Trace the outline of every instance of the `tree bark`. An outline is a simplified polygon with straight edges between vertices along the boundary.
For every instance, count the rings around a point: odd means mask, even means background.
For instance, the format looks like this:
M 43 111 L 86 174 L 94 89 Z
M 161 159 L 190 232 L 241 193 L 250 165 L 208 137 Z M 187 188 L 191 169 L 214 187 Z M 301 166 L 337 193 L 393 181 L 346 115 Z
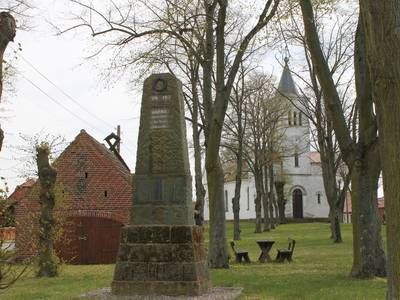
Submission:
M 284 187 L 285 183 L 281 181 L 275 181 L 275 187 L 277 194 L 278 209 L 279 223 L 282 224 L 286 224 L 285 209 L 286 200 L 284 194 Z
M 236 156 L 237 170 L 235 184 L 235 194 L 233 198 L 232 199 L 232 203 L 234 219 L 233 240 L 240 240 L 240 231 L 241 233 L 240 226 L 240 197 L 242 181 L 243 156 L 242 153 L 242 141 L 240 140 L 237 142 L 239 143 L 238 152 Z M 240 119 L 239 122 L 241 122 Z
M 323 92 L 325 104 L 332 117 L 333 125 L 345 163 L 352 172 L 352 196 L 353 248 L 353 266 L 351 274 L 356 277 L 362 277 L 385 276 L 385 260 L 380 231 L 380 225 L 377 213 L 376 185 L 380 169 L 380 164 L 377 151 L 377 136 L 368 76 L 368 70 L 364 63 L 365 59 L 362 27 L 358 25 L 355 46 L 355 69 L 357 96 L 356 102 L 360 108 L 359 117 L 359 136 L 357 142 L 352 139 L 344 117 L 339 96 L 334 83 L 327 63 L 322 52 L 314 20 L 312 5 L 309 0 L 301 0 L 300 3 L 302 11 L 307 43 L 310 50 L 312 60 Z
M 399 187 L 400 177 L 399 173 L 400 167 L 400 162 L 398 158 L 400 151 L 400 54 L 400 2 L 395 0 L 379 1 L 364 0 L 360 2 L 361 13 L 366 34 L 366 47 L 374 100 L 377 112 L 380 144 L 380 149 L 383 171 L 387 241 L 387 258 L 388 288 L 387 299 L 400 299 L 400 218 L 400 194 Z
M 191 87 L 193 98 L 192 121 L 192 133 L 194 149 L 195 171 L 195 177 L 196 199 L 196 207 L 200 214 L 200 218 L 204 221 L 204 201 L 206 192 L 203 184 L 202 163 L 201 149 L 200 140 L 200 132 L 198 123 L 199 115 L 199 97 L 197 87 L 197 75 L 193 71 L 191 78 Z
M 269 191 L 267 166 L 265 165 L 264 164 L 262 173 L 263 179 L 263 185 L 262 198 L 263 216 L 264 214 L 263 223 L 263 231 L 270 231 L 272 227 L 272 215 L 271 215 L 269 210 L 270 204 L 269 194 L 268 189 Z
M 40 195 L 39 199 L 40 205 L 40 217 L 39 222 L 40 226 L 39 237 L 39 269 L 37 273 L 37 277 L 54 277 L 58 275 L 58 268 L 54 251 L 54 241 L 56 220 L 53 215 L 53 211 L 55 204 L 55 195 L 54 190 L 57 174 L 56 170 L 49 165 L 49 153 L 50 151 L 48 145 L 41 145 L 36 148 L 37 154 L 37 162 L 40 187 Z
M 263 188 L 263 183 L 262 172 L 258 166 L 255 169 L 254 177 L 256 190 L 255 207 L 256 216 L 255 223 L 255 233 L 262 233 L 263 229 L 262 218 L 262 208 Z
M 274 215 L 274 206 L 273 206 L 275 201 L 274 184 L 274 168 L 273 163 L 269 163 L 268 168 L 268 173 L 269 191 L 268 196 L 269 194 L 269 209 L 270 215 L 271 229 L 275 229 L 277 224 L 276 218 Z
M 6 49 L 9 42 L 13 40 L 16 34 L 16 25 L 15 20 L 11 14 L 3 11 L 4 12 L 0 12 L 0 101 L 1 103 L 3 88 L 3 68 L 4 54 Z M 0 152 L 3 144 L 4 136 L 4 132 L 0 127 Z

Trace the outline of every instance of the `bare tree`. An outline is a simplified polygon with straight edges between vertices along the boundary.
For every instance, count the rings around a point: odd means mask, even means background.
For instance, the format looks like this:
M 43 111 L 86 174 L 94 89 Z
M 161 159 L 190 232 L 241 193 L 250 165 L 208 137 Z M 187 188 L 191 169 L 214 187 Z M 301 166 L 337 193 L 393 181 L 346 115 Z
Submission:
M 261 8 L 261 13 L 255 20 L 255 24 L 248 30 L 232 53 L 232 63 L 227 67 L 226 61 L 227 53 L 226 33 L 229 29 L 228 6 L 229 0 L 202 0 L 202 11 L 187 9 L 191 7 L 187 1 L 160 1 L 156 3 L 149 1 L 133 1 L 119 7 L 112 1 L 110 9 L 104 13 L 86 1 L 70 0 L 84 11 L 77 16 L 77 24 L 69 29 L 84 27 L 89 29 L 93 37 L 109 39 L 98 52 L 110 47 L 119 52 L 119 57 L 123 56 L 121 51 L 131 49 L 127 46 L 135 43 L 136 47 L 140 47 L 137 42 L 155 35 L 173 39 L 186 46 L 202 67 L 202 99 L 204 111 L 205 159 L 210 209 L 210 242 L 208 256 L 209 266 L 213 268 L 228 268 L 225 222 L 225 216 L 223 196 L 223 173 L 219 157 L 219 150 L 223 123 L 233 85 L 241 62 L 251 41 L 270 22 L 276 11 L 280 0 L 267 0 Z M 196 27 L 205 33 L 204 37 L 198 36 L 199 44 L 194 44 L 189 33 Z M 179 10 L 190 14 L 171 14 L 171 6 L 175 12 Z M 135 12 L 141 10 L 140 15 Z
M 307 45 L 298 11 L 296 8 L 292 8 L 287 22 L 282 22 L 280 28 L 286 42 L 304 48 L 305 65 L 301 67 L 299 72 L 292 71 L 302 84 L 301 95 L 301 111 L 307 117 L 313 126 L 312 135 L 316 148 L 320 154 L 323 180 L 325 192 L 330 209 L 331 236 L 336 244 L 342 242 L 340 227 L 345 198 L 348 188 L 350 175 L 347 171 L 342 178 L 338 180 L 340 171 L 344 171 L 342 159 L 334 133 L 331 116 L 323 102 L 323 94 L 311 59 L 311 55 Z M 350 93 L 353 82 L 352 70 L 353 50 L 355 19 L 354 12 L 350 12 L 340 18 L 333 12 L 329 10 L 323 10 L 318 15 L 315 22 L 321 38 L 321 47 L 327 60 L 331 67 L 331 72 L 334 79 L 336 88 L 341 91 L 340 96 L 341 102 L 349 128 L 352 124 L 351 119 L 354 114 L 348 113 L 350 108 L 354 113 L 354 105 L 348 103 L 351 98 Z M 332 20 L 336 20 L 327 29 L 323 23 L 328 16 Z
M 238 76 L 233 87 L 233 91 L 230 98 L 230 105 L 227 112 L 224 124 L 224 130 L 222 140 L 222 146 L 232 153 L 234 157 L 235 173 L 235 188 L 234 195 L 232 199 L 232 204 L 234 219 L 233 240 L 240 240 L 240 199 L 242 180 L 243 176 L 245 175 L 243 169 L 245 161 L 243 155 L 244 149 L 244 137 L 246 130 L 247 121 L 245 112 L 246 110 L 246 102 L 249 96 L 246 84 L 247 75 L 252 69 L 242 63 L 239 72 Z
M 277 159 L 282 148 L 281 142 L 284 132 L 281 126 L 282 117 L 286 114 L 287 108 L 281 100 L 275 96 L 275 89 L 271 77 L 264 74 L 254 73 L 247 81 L 246 94 L 248 94 L 245 109 L 245 116 L 247 124 L 244 139 L 244 157 L 254 177 L 256 189 L 255 207 L 256 211 L 255 233 L 259 233 L 265 230 L 269 230 L 275 226 L 275 221 L 271 223 L 271 219 L 274 219 L 274 198 L 272 195 L 274 188 L 274 177 L 273 164 L 277 162 Z
M 398 155 L 400 151 L 400 121 L 399 117 L 400 107 L 400 55 L 399 51 L 400 45 L 400 37 L 399 33 L 400 23 L 400 8 L 399 1 L 359 1 L 361 9 L 361 17 L 365 30 L 365 37 L 366 53 L 368 58 L 369 74 L 371 81 L 371 86 L 373 98 L 377 111 L 381 156 L 382 163 L 387 227 L 387 252 L 388 290 L 387 299 L 400 299 L 400 243 L 400 222 L 399 218 L 400 210 L 399 174 L 400 162 Z
M 353 226 L 353 249 L 354 253 L 352 275 L 358 277 L 386 276 L 385 258 L 382 239 L 380 234 L 381 228 L 377 210 L 377 194 L 378 180 L 381 167 L 379 156 L 377 126 L 373 108 L 371 85 L 368 74 L 369 70 L 366 64 L 364 33 L 362 23 L 358 23 L 355 45 L 355 72 L 357 96 L 356 101 L 358 124 L 358 134 L 357 139 L 353 138 L 347 124 L 341 103 L 339 94 L 333 79 L 331 70 L 322 51 L 315 23 L 312 5 L 309 0 L 300 1 L 303 18 L 306 40 L 316 74 L 322 90 L 325 105 L 332 117 L 332 123 L 345 163 L 351 171 L 351 180 L 353 212 L 352 218 Z

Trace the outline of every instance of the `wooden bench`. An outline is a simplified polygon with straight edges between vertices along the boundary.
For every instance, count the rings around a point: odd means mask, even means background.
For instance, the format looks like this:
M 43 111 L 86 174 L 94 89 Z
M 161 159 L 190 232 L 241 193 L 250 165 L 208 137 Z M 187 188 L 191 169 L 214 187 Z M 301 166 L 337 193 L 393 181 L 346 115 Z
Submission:
M 237 251 L 235 249 L 235 245 L 233 241 L 232 240 L 230 244 L 235 256 L 237 264 L 238 263 L 243 263 L 241 262 L 250 263 L 250 259 L 248 253 L 248 251 L 241 250 Z
M 275 261 L 280 263 L 284 262 L 285 258 L 288 262 L 292 262 L 292 257 L 296 242 L 296 241 L 290 238 L 287 240 L 289 241 L 288 248 L 286 249 L 278 249 L 277 252 L 278 250 L 277 256 Z

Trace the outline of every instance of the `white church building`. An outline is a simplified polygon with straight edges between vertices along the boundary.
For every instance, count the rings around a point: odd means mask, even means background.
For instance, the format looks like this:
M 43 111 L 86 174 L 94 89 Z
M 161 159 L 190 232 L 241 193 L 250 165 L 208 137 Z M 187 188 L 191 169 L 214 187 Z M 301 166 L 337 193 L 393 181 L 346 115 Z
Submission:
M 310 151 L 310 126 L 308 120 L 298 108 L 301 107 L 300 98 L 290 71 L 288 67 L 288 61 L 286 58 L 285 65 L 280 80 L 277 93 L 282 100 L 288 102 L 289 111 L 282 122 L 286 122 L 283 144 L 288 146 L 285 154 L 280 165 L 275 167 L 275 171 L 278 176 L 282 176 L 285 180 L 284 191 L 286 200 L 285 213 L 286 217 L 299 219 L 304 218 L 327 218 L 329 213 L 329 208 L 324 190 L 321 166 L 319 153 L 314 151 Z M 250 171 L 248 176 L 242 180 L 240 200 L 240 219 L 255 219 L 255 205 L 254 201 L 256 196 L 255 181 Z M 225 180 L 224 189 L 226 220 L 233 220 L 232 199 L 234 195 L 235 185 L 234 176 L 228 176 L 231 180 Z M 208 198 L 206 194 L 204 210 L 204 216 L 207 221 L 209 218 L 209 207 Z

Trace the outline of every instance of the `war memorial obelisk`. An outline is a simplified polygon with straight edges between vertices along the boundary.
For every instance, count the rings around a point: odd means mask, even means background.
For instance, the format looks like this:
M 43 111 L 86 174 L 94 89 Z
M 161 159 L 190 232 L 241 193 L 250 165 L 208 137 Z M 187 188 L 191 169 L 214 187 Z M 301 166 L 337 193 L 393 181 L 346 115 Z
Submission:
M 189 165 L 183 98 L 181 82 L 170 74 L 154 74 L 145 80 L 144 84 L 142 102 L 135 174 L 133 179 L 134 193 L 130 224 L 122 229 L 120 244 L 111 290 L 114 295 L 181 295 L 192 296 L 204 294 L 210 287 L 202 229 L 198 226 L 193 225 L 192 188 Z

